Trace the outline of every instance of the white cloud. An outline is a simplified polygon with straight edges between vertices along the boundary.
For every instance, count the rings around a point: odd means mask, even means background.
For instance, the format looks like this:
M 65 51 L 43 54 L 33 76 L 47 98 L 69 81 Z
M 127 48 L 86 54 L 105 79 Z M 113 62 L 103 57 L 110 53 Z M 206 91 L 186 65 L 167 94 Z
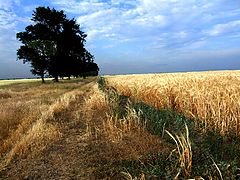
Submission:
M 17 21 L 23 19 L 18 17 L 15 13 L 13 8 L 15 7 L 13 6 L 19 6 L 20 4 L 20 0 L 7 0 L 9 1 L 4 0 L 0 0 L 0 29 L 10 29 L 16 27 L 16 25 Z
M 57 5 L 67 12 L 70 13 L 79 14 L 90 13 L 105 9 L 108 7 L 109 7 L 107 3 L 100 2 L 96 0 L 84 0 L 80 1 L 74 0 L 51 0 L 51 2 L 55 5 Z
M 20 5 L 20 1 L 18 0 L 14 0 L 4 1 L 0 0 L 0 35 L 1 33 L 0 40 L 0 60 L 3 62 L 13 62 L 16 58 L 16 50 L 19 46 L 20 44 L 16 39 L 16 33 L 18 32 L 17 28 L 19 28 L 17 26 L 19 23 L 26 22 L 28 18 L 19 17 L 14 11 L 14 6 L 16 6 Z
M 14 5 L 20 5 L 20 2 L 22 1 L 18 0 L 0 0 L 0 9 L 4 10 L 8 10 L 12 9 Z
M 88 15 L 81 16 L 77 18 L 77 22 L 87 31 L 88 36 L 88 40 L 91 40 L 95 38 L 96 37 L 100 38 L 105 37 L 112 37 L 113 33 L 114 35 L 114 29 L 116 29 L 118 25 L 118 21 L 117 20 L 118 16 L 116 12 L 112 9 L 108 9 L 106 10 L 101 10 Z M 107 25 L 106 22 L 109 22 Z
M 179 31 L 181 32 L 177 32 L 175 36 L 176 36 L 176 38 L 184 39 L 188 37 L 188 32 L 184 31 Z
M 183 48 L 187 46 L 190 48 L 201 48 L 208 43 L 207 36 L 216 36 L 233 32 L 232 30 L 239 27 L 239 21 L 233 19 L 240 14 L 240 9 L 230 5 L 227 0 L 212 0 L 211 2 L 208 0 L 152 0 L 110 0 L 106 1 L 100 0 L 51 0 L 52 5 L 57 8 L 62 9 L 67 13 L 71 13 L 71 16 L 75 16 L 82 29 L 88 36 L 87 42 L 91 44 L 99 40 L 106 40 L 116 45 L 120 43 L 128 43 L 132 41 L 144 41 L 144 45 L 148 46 L 151 44 L 158 49 L 175 48 Z M 229 23 L 221 24 L 223 17 L 227 17 L 234 20 Z M 208 30 L 214 23 L 218 23 L 212 29 Z M 157 38 L 163 38 L 160 43 Z
M 8 10 L 11 6 L 11 1 L 6 1 L 0 0 L 0 9 Z
M 15 13 L 14 15 L 14 13 L 10 11 L 2 10 L 0 8 L 0 29 L 9 29 L 15 27 L 16 23 L 16 21 L 15 21 L 17 17 Z
M 132 36 L 142 36 L 144 31 L 148 28 L 159 27 L 163 27 L 167 24 L 167 20 L 165 16 L 159 13 L 153 14 L 153 12 L 149 12 L 142 8 L 142 3 L 138 1 L 134 1 L 130 0 L 126 1 L 120 0 L 113 0 L 109 3 L 101 3 L 101 8 L 96 9 L 93 11 L 90 10 L 83 15 L 81 15 L 77 18 L 77 22 L 80 23 L 88 35 L 88 40 L 94 40 L 94 38 L 102 38 L 102 37 L 116 40 L 119 42 L 129 42 L 130 39 L 134 39 L 137 37 L 129 37 Z M 75 5 L 76 6 L 80 5 L 77 1 Z M 84 3 L 88 3 L 85 0 Z M 98 1 L 94 3 L 99 3 Z M 128 7 L 129 4 L 131 8 Z
M 208 31 L 207 32 L 208 35 L 212 36 L 216 36 L 221 35 L 226 33 L 230 33 L 234 32 L 239 31 L 240 25 L 240 20 L 236 20 L 238 21 L 233 21 L 223 24 L 218 24 L 213 27 L 214 28 Z
M 190 45 L 189 49 L 198 49 L 203 47 L 207 42 L 206 40 L 199 40 L 194 42 Z
M 133 25 L 148 26 L 163 26 L 167 24 L 166 17 L 162 15 L 148 16 L 150 15 L 142 15 L 144 16 L 140 16 L 135 19 L 131 20 L 131 24 Z
M 130 39 L 138 37 L 140 39 L 143 37 L 151 37 L 153 33 L 159 33 L 159 36 L 170 29 L 169 35 L 181 39 L 191 38 L 187 32 L 198 29 L 196 33 L 202 33 L 203 30 L 198 28 L 201 24 L 211 20 L 211 10 L 218 7 L 220 3 L 220 0 L 214 0 L 210 2 L 206 0 L 199 1 L 193 0 L 115 0 L 106 1 L 94 0 L 84 0 L 80 1 L 74 0 L 52 0 L 53 5 L 57 5 L 59 8 L 63 9 L 68 13 L 74 13 L 77 17 L 77 21 L 88 35 L 88 38 L 91 42 L 95 38 L 100 38 L 115 39 L 119 41 L 117 37 L 121 37 L 123 43 L 125 39 Z

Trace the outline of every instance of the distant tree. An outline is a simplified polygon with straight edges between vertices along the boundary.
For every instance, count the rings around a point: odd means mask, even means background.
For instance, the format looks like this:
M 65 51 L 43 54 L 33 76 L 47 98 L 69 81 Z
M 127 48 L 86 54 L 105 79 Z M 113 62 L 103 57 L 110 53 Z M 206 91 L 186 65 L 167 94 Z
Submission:
M 84 54 L 83 58 L 84 56 L 83 66 L 82 64 L 83 69 L 84 70 L 80 71 L 84 79 L 85 78 L 88 76 L 97 76 L 98 74 L 99 68 L 97 64 L 95 63 L 94 62 L 94 57 L 89 51 L 85 50 Z
M 49 7 L 38 7 L 33 13 L 32 21 L 35 23 L 26 27 L 24 32 L 17 33 L 17 38 L 21 41 L 23 45 L 17 50 L 18 59 L 22 59 L 24 63 L 29 62 L 32 68 L 31 72 L 35 75 L 40 75 L 44 83 L 44 76 L 47 72 L 50 76 L 54 77 L 56 82 L 58 82 L 58 77 L 62 77 L 66 76 L 70 78 L 70 76 L 78 76 L 87 72 L 91 69 L 92 65 L 94 57 L 84 47 L 86 40 L 87 35 L 80 30 L 80 26 L 77 24 L 75 19 L 68 20 L 63 11 L 58 11 L 54 9 L 50 9 Z

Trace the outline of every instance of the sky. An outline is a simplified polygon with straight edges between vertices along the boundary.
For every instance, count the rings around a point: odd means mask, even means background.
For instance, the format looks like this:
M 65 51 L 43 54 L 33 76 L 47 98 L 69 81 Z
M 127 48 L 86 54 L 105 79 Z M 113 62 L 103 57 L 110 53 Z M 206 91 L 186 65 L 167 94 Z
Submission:
M 16 38 L 16 33 L 24 30 L 31 22 L 32 13 L 35 8 L 39 6 L 48 6 L 60 10 L 64 10 L 68 18 L 75 18 L 80 25 L 81 29 L 88 35 L 86 45 L 87 49 L 95 56 L 95 62 L 99 65 L 101 74 L 116 74 L 170 72 L 189 71 L 235 69 L 240 69 L 240 0 L 0 0 L 0 79 L 7 78 L 16 78 L 31 77 L 29 65 L 22 63 L 16 56 L 16 50 L 20 47 L 20 43 Z

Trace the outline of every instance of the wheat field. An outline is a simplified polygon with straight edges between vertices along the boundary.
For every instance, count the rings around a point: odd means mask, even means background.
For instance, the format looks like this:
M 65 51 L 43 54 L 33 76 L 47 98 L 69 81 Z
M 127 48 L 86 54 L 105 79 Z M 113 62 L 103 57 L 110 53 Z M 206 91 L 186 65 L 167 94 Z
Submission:
M 178 73 L 153 74 L 127 75 L 110 76 L 106 78 L 109 85 L 113 87 L 122 94 L 128 96 L 137 101 L 142 101 L 158 109 L 163 109 L 165 108 L 173 110 L 186 116 L 194 120 L 197 127 L 201 132 L 212 131 L 219 131 L 222 135 L 232 133 L 239 135 L 240 131 L 240 71 L 213 71 L 211 72 L 200 72 Z

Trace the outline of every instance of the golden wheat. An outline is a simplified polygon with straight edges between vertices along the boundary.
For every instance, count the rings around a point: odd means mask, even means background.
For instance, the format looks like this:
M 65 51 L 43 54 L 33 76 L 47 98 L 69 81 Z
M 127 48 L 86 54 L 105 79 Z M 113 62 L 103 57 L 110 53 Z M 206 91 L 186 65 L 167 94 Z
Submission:
M 214 130 L 219 131 L 223 134 L 234 132 L 239 135 L 240 131 L 240 71 L 218 71 L 214 72 L 203 72 L 181 73 L 157 74 L 130 75 L 120 76 L 114 76 L 106 78 L 109 84 L 119 91 L 119 92 L 136 100 L 142 101 L 159 109 L 168 108 L 172 109 L 189 117 L 197 120 L 197 126 L 204 132 L 207 130 Z

